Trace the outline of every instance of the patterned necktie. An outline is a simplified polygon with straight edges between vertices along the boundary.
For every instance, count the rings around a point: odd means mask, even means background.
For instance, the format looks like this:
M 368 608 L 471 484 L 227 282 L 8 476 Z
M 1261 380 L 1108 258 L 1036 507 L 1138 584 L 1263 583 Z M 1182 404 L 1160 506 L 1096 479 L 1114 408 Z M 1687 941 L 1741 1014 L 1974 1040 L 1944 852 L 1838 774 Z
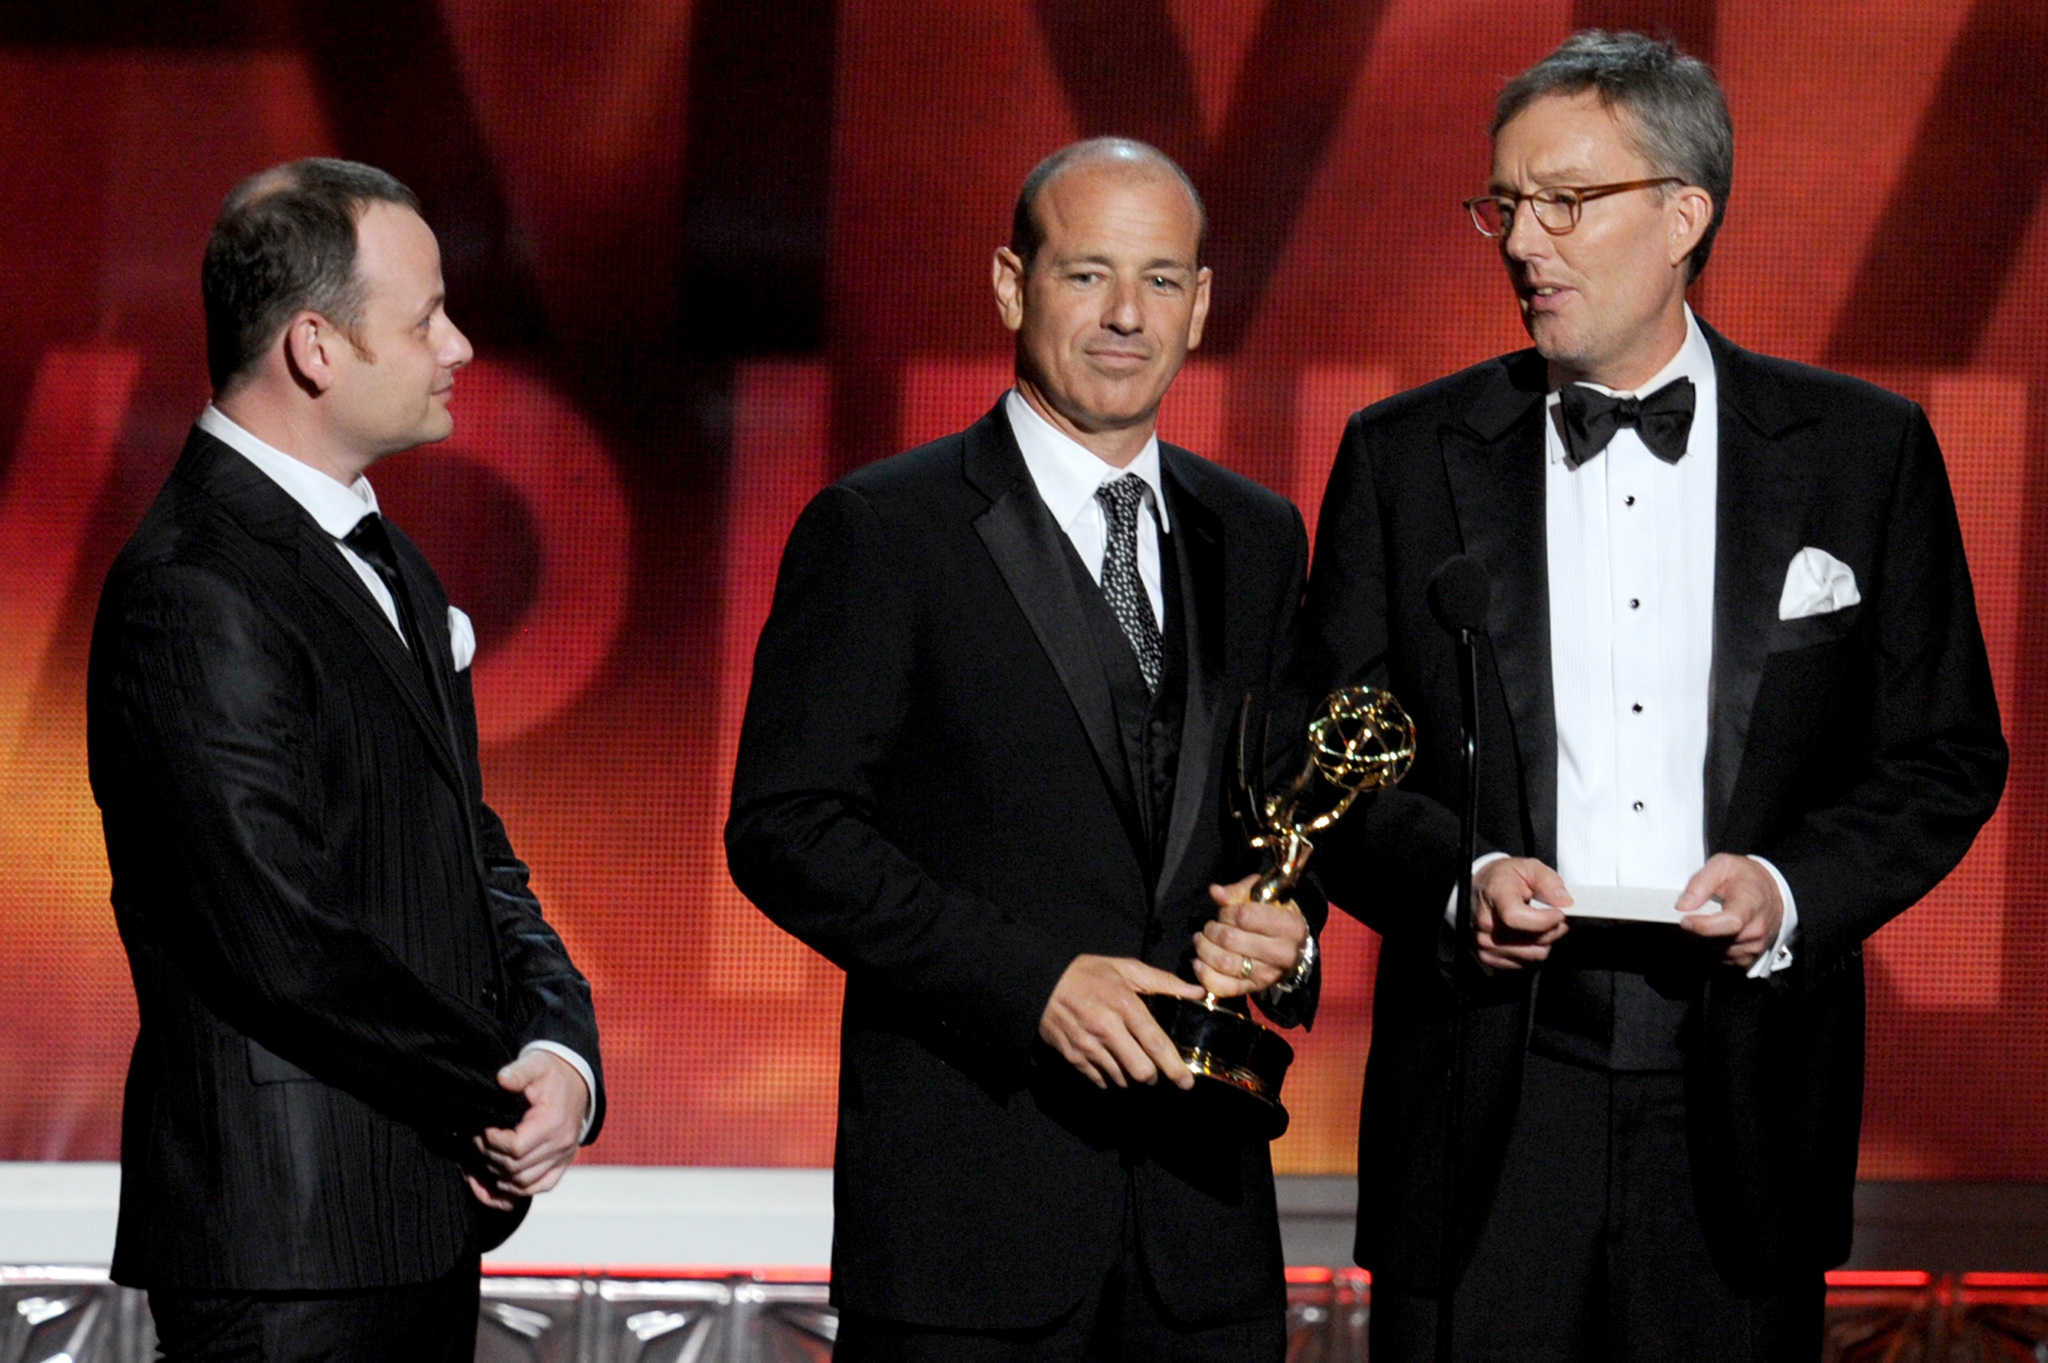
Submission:
M 1148 691 L 1157 693 L 1163 665 L 1163 648 L 1160 630 L 1138 569 L 1137 544 L 1138 514 L 1151 495 L 1143 479 L 1134 473 L 1099 486 L 1094 494 L 1106 517 L 1108 532 L 1101 577 L 1101 587 L 1134 653 Z
M 1645 446 L 1661 460 L 1674 464 L 1685 454 L 1696 403 L 1695 386 L 1689 378 L 1680 378 L 1644 398 L 1610 396 L 1580 384 L 1565 385 L 1560 394 L 1568 464 L 1574 469 L 1599 454 L 1622 426 L 1635 427 Z

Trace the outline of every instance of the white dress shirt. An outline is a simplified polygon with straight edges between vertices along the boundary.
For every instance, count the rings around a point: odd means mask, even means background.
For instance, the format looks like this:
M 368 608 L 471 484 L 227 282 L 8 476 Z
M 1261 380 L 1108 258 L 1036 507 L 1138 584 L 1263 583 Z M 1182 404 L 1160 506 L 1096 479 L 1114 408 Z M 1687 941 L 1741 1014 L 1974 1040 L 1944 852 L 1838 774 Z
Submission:
M 1704 861 L 1704 782 L 1712 654 L 1718 434 L 1717 385 L 1710 351 L 1688 312 L 1686 340 L 1673 360 L 1634 394 L 1650 394 L 1683 377 L 1695 385 L 1696 405 L 1686 455 L 1670 464 L 1651 453 L 1632 426 L 1619 429 L 1603 452 L 1573 469 L 1560 428 L 1560 393 L 1549 395 L 1546 424 L 1546 521 L 1553 693 L 1557 739 L 1557 870 L 1569 884 L 1681 888 Z
M 365 476 L 348 485 L 266 443 L 209 404 L 196 423 L 199 428 L 241 454 L 289 495 L 332 538 L 340 555 L 358 574 L 403 644 L 404 638 L 395 602 L 380 573 L 341 541 L 365 515 L 378 511 L 377 496 Z M 550 1040 L 530 1041 L 520 1052 L 522 1057 L 536 1050 L 551 1052 L 571 1065 L 582 1078 L 588 1095 L 582 1133 L 586 1138 L 595 1117 L 595 1074 L 587 1061 L 575 1050 Z
M 1557 870 L 1567 885 L 1667 887 L 1675 897 L 1706 859 L 1704 789 L 1713 647 L 1718 465 L 1718 384 L 1710 348 L 1688 307 L 1685 342 L 1669 364 L 1632 394 L 1586 385 L 1616 396 L 1647 396 L 1680 379 L 1691 379 L 1697 399 L 1685 456 L 1670 464 L 1652 453 L 1632 426 L 1619 429 L 1603 452 L 1575 468 L 1567 461 L 1556 392 L 1549 395 L 1546 424 L 1546 523 L 1553 693 L 1557 736 Z M 1759 977 L 1790 964 L 1796 913 L 1789 887 L 1774 866 L 1758 858 L 1777 884 L 1786 910 L 1779 937 L 1750 972 Z
M 1006 396 L 1004 409 L 1039 495 L 1097 583 L 1101 582 L 1107 535 L 1107 518 L 1095 495 L 1097 488 L 1133 473 L 1145 481 L 1150 516 L 1138 517 L 1137 552 L 1139 573 L 1157 623 L 1164 629 L 1164 601 L 1161 571 L 1160 535 L 1170 533 L 1163 489 L 1158 441 L 1154 434 L 1129 466 L 1118 469 L 1048 423 L 1014 387 Z
M 1682 378 L 1692 380 L 1696 403 L 1685 456 L 1671 464 L 1651 453 L 1634 427 L 1621 427 L 1602 452 L 1574 469 L 1567 459 L 1557 391 L 1548 396 L 1545 427 L 1547 565 L 1554 715 L 1557 739 L 1557 871 L 1567 885 L 1667 888 L 1674 899 L 1706 860 L 1704 778 L 1710 710 L 1718 483 L 1718 384 L 1710 348 L 1688 306 L 1685 341 L 1669 364 L 1632 393 L 1586 384 L 1607 395 L 1647 396 Z M 1769 860 L 1753 857 L 1771 875 L 1784 904 L 1779 937 L 1748 971 L 1756 979 L 1791 965 L 1797 911 L 1788 882 Z M 1478 859 L 1475 872 L 1501 853 Z

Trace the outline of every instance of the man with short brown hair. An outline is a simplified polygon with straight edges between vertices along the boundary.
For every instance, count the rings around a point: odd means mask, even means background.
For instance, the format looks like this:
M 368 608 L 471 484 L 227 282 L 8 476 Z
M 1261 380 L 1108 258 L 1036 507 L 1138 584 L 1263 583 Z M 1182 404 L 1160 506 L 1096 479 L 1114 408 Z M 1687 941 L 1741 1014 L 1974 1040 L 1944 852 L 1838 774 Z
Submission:
M 147 1289 L 165 1360 L 469 1359 L 474 1355 L 481 1252 L 500 1243 L 596 1133 L 604 1103 L 590 990 L 542 915 L 499 819 L 483 801 L 470 667 L 474 634 L 412 542 L 382 518 L 365 472 L 377 459 L 449 436 L 451 390 L 472 349 L 447 315 L 437 244 L 410 190 L 368 165 L 314 159 L 272 168 L 232 192 L 209 241 L 202 274 L 214 395 L 157 500 L 110 570 L 95 625 L 88 681 L 90 776 L 103 816 L 117 919 L 136 987 L 141 1026 L 126 1090 L 115 1280 Z

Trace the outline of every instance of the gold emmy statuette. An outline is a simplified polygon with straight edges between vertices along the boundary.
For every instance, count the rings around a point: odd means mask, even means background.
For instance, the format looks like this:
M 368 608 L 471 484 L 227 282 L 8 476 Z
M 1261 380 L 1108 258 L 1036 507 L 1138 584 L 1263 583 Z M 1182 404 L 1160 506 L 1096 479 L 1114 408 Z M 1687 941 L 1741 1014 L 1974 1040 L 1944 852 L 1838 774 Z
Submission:
M 1252 847 L 1264 853 L 1264 870 L 1251 892 L 1253 900 L 1269 903 L 1288 901 L 1314 849 L 1310 837 L 1332 826 L 1362 794 L 1392 786 L 1407 773 L 1415 754 L 1415 725 L 1390 692 L 1356 685 L 1330 693 L 1307 729 L 1308 756 L 1300 773 L 1280 791 L 1267 793 L 1263 777 L 1264 725 L 1256 755 L 1247 752 L 1251 697 L 1246 697 L 1237 722 L 1237 766 L 1230 804 Z M 1211 994 L 1199 1002 L 1163 995 L 1147 996 L 1147 1005 L 1197 1078 L 1196 1091 L 1216 1110 L 1269 1140 L 1284 1134 L 1290 1118 L 1280 1100 L 1281 1085 L 1295 1052 L 1279 1033 L 1254 1020 L 1244 998 L 1221 1000 Z

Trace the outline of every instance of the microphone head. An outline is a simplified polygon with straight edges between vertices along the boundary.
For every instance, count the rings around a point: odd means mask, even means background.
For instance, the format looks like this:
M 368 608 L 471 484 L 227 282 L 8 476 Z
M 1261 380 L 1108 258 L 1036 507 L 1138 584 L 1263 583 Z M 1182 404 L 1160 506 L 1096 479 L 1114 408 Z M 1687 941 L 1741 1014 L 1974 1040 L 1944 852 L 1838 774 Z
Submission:
M 1441 627 L 1451 633 L 1484 631 L 1491 597 L 1491 579 L 1482 563 L 1475 556 L 1460 554 L 1448 559 L 1435 570 L 1428 582 L 1426 592 L 1429 608 Z

